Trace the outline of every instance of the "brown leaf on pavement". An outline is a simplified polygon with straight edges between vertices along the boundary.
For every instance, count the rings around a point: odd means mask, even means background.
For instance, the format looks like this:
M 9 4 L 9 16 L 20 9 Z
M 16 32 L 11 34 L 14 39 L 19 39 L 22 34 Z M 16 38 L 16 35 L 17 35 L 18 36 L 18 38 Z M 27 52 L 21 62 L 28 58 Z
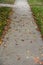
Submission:
M 3 42 L 1 38 L 0 39 L 0 46 L 2 43 Z
M 39 57 L 34 57 L 34 59 L 35 63 L 39 63 Z

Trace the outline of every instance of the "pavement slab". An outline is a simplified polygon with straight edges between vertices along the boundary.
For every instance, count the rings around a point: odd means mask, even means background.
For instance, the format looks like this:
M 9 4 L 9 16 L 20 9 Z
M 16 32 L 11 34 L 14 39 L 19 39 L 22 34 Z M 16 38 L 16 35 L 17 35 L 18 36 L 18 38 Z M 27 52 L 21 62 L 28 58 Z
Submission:
M 0 47 L 0 65 L 41 65 L 37 63 L 35 63 L 34 58 L 35 57 L 37 57 L 43 60 L 43 41 L 41 37 L 41 35 L 39 31 L 36 29 L 38 28 L 33 18 L 30 6 L 28 5 L 27 0 L 16 0 L 14 4 L 15 6 L 13 9 L 13 15 L 11 15 L 11 19 L 12 19 L 10 26 L 10 28 L 5 36 L 3 40 L 3 43 Z

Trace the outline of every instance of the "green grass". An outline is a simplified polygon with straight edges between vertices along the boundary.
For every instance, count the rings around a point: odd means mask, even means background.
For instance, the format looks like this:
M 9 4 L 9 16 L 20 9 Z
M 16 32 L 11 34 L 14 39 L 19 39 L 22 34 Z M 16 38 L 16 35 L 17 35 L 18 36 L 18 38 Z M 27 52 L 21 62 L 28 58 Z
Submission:
M 28 0 L 29 4 L 32 5 L 43 4 L 43 0 Z
M 11 10 L 11 8 L 4 7 L 0 7 L 0 37 L 1 37 L 5 26 L 7 25 L 7 19 L 9 19 L 9 14 Z
M 33 14 L 37 24 L 41 32 L 42 36 L 43 36 L 43 5 L 40 5 L 39 4 L 39 3 L 42 4 L 43 2 L 43 0 L 28 0 L 29 4 L 30 3 Z M 37 4 L 39 5 L 35 5 Z
M 0 0 L 0 3 L 6 3 L 10 4 L 14 3 L 15 0 Z
M 9 7 L 0 7 L 0 38 L 2 36 L 4 29 L 8 22 L 6 21 L 8 20 L 10 15 L 8 14 L 10 13 L 12 9 Z M 5 3 L 9 4 L 13 4 L 15 0 L 0 0 L 0 3 L 4 3 L 7 4 Z

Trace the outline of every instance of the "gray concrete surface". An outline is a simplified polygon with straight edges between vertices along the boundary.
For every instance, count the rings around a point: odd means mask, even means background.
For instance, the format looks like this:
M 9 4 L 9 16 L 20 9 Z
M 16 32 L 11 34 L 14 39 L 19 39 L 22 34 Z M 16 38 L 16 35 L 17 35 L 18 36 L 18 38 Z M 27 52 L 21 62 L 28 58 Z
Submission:
M 14 7 L 14 4 L 4 4 L 0 3 L 0 7 Z
M 40 32 L 37 30 L 36 31 L 37 27 L 37 26 L 34 21 L 30 7 L 27 2 L 27 0 L 16 0 L 14 5 L 16 6 L 13 8 L 13 12 L 14 12 L 12 16 L 11 15 L 12 22 L 11 20 L 10 28 L 5 36 L 6 37 L 2 40 L 4 40 L 2 45 L 0 47 L 0 65 L 38 65 L 40 64 L 36 64 L 34 61 L 34 57 L 36 57 L 43 58 L 42 56 L 43 52 L 43 43 Z

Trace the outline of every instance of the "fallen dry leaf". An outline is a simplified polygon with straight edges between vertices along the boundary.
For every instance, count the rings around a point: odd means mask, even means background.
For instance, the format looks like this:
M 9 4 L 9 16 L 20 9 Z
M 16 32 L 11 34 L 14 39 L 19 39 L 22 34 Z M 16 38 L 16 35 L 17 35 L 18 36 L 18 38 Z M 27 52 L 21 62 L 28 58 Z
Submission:
M 43 54 L 40 55 L 43 56 Z
M 39 63 L 39 57 L 34 57 L 34 59 L 35 63 Z
M 17 60 L 20 60 L 20 57 L 18 57 Z
M 17 57 L 18 62 L 21 58 L 18 54 Z
M 5 26 L 5 31 L 9 30 L 8 29 L 8 26 Z
M 28 55 L 30 52 L 28 49 L 27 51 Z
M 0 39 L 0 46 L 2 43 L 2 39 Z
M 32 34 L 32 32 L 29 32 L 29 34 Z
M 41 65 L 43 64 L 43 61 L 38 63 L 42 64 Z
M 17 42 L 16 45 L 18 45 Z
M 21 41 L 24 41 L 24 39 L 21 39 Z
M 36 28 L 37 31 L 39 31 L 39 28 Z
M 6 44 L 3 46 L 6 47 Z
M 32 41 L 29 42 L 32 43 Z
M 29 56 L 26 56 L 26 59 L 29 59 Z

